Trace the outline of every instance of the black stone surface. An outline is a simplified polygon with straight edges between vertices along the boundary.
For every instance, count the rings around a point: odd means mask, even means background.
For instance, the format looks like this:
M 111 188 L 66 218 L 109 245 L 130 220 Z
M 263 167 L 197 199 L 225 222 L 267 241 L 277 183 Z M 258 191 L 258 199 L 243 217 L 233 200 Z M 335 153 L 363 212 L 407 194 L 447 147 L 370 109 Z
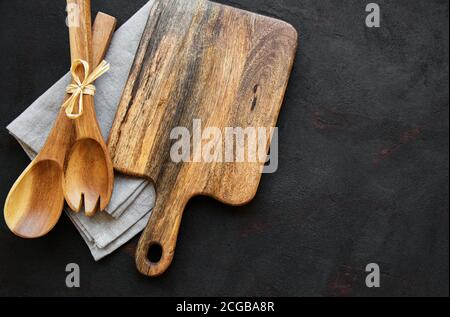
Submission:
M 30 241 L 19 239 L 9 232 L 3 220 L 0 221 L 0 295 L 54 295 L 77 296 L 120 295 L 153 296 L 239 296 L 243 295 L 278 296 L 412 296 L 449 295 L 449 101 L 448 78 L 449 63 L 448 0 L 378 0 L 382 13 L 381 29 L 365 28 L 365 5 L 371 1 L 292 0 L 276 1 L 220 1 L 221 2 L 285 20 L 293 24 L 300 33 L 300 44 L 294 69 L 280 117 L 280 165 L 277 174 L 264 175 L 257 198 L 248 206 L 237 208 L 228 207 L 207 198 L 196 198 L 188 206 L 183 220 L 174 262 L 168 272 L 158 280 L 140 276 L 134 267 L 133 250 L 136 240 L 98 263 L 94 262 L 87 248 L 65 215 L 52 233 L 39 240 Z M 6 126 L 69 69 L 69 51 L 65 15 L 65 1 L 0 0 L 0 59 L 2 66 L 0 86 L 0 172 L 2 205 L 12 184 L 29 162 L 14 139 L 7 134 Z M 122 25 L 147 0 L 93 0 L 93 8 L 116 16 Z M 72 261 L 81 266 L 81 289 L 68 289 L 65 285 L 65 265 Z M 381 266 L 381 289 L 368 289 L 365 285 L 365 266 L 373 261 Z

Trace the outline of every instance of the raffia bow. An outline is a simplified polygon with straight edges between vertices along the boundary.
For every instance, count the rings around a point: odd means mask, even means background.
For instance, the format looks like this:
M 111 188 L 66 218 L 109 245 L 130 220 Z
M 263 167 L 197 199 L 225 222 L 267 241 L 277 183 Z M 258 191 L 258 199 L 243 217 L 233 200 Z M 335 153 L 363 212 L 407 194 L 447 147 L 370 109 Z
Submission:
M 95 96 L 96 89 L 93 83 L 94 81 L 105 73 L 110 69 L 110 65 L 106 61 L 102 61 L 93 71 L 92 73 L 89 73 L 90 68 L 88 62 L 80 59 L 73 60 L 71 67 L 71 74 L 74 82 L 66 87 L 66 92 L 71 95 L 67 100 L 62 106 L 65 110 L 67 117 L 71 119 L 76 119 L 80 117 L 83 113 L 83 95 L 88 95 Z M 84 78 L 82 82 L 78 75 L 77 70 L 81 65 L 84 69 Z M 74 112 L 75 108 L 78 103 L 78 111 Z

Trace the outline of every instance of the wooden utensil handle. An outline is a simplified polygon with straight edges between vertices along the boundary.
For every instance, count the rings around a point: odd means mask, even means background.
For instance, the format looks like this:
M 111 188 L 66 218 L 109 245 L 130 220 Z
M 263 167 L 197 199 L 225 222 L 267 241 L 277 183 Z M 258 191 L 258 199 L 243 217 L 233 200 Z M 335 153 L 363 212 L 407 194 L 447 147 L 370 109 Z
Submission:
M 117 20 L 115 17 L 109 15 L 102 12 L 98 12 L 95 19 L 93 26 L 92 36 L 93 64 L 95 68 L 103 60 L 110 45 L 114 32 L 116 28 Z
M 39 159 L 49 159 L 57 161 L 63 165 L 68 151 L 68 147 L 73 143 L 72 124 L 71 120 L 66 117 L 65 109 L 61 109 L 57 119 L 47 139 L 47 143 L 52 144 L 58 144 L 58 146 L 51 146 L 47 144 L 43 148 L 39 155 Z M 93 27 L 93 64 L 97 65 L 102 61 L 108 50 L 117 22 L 116 18 L 101 12 L 99 12 L 95 19 Z M 64 101 L 68 99 L 70 95 L 66 95 Z M 65 133 L 61 133 L 61 131 L 65 131 Z
M 68 21 L 70 44 L 71 58 L 72 62 L 77 59 L 82 59 L 88 62 L 92 67 L 92 38 L 91 15 L 91 9 L 90 0 L 67 0 L 68 12 Z
M 93 56 L 92 51 L 92 38 L 91 15 L 91 9 L 90 0 L 67 0 L 68 9 L 69 31 L 71 58 L 72 62 L 77 59 L 81 59 L 89 63 L 91 70 L 93 65 L 92 60 Z M 97 137 L 101 138 L 101 134 L 97 126 L 94 105 L 94 97 L 89 95 L 83 95 L 83 115 L 76 120 L 75 128 L 78 140 L 85 136 L 88 137 L 92 136 L 92 131 Z M 84 74 L 82 69 L 80 66 L 78 75 L 80 78 L 84 78 Z M 79 109 L 75 109 L 76 113 Z
M 188 199 L 180 199 L 174 195 L 176 189 L 164 197 L 159 197 L 165 194 L 164 192 L 157 196 L 157 200 L 149 221 L 139 241 L 136 253 L 136 264 L 139 271 L 145 275 L 155 277 L 164 273 L 171 264 L 174 254 L 182 215 Z
M 72 62 L 76 59 L 81 59 L 88 62 L 92 72 L 93 68 L 92 39 L 91 14 L 91 0 L 67 0 L 68 6 L 77 8 L 73 10 L 69 10 L 69 30 L 71 57 Z M 96 116 L 94 105 L 94 97 L 90 95 L 83 95 L 83 115 L 76 120 L 75 127 L 77 139 L 90 138 L 97 140 L 103 140 Z M 84 78 L 84 74 L 79 73 L 80 78 Z M 81 66 L 80 71 L 82 72 Z

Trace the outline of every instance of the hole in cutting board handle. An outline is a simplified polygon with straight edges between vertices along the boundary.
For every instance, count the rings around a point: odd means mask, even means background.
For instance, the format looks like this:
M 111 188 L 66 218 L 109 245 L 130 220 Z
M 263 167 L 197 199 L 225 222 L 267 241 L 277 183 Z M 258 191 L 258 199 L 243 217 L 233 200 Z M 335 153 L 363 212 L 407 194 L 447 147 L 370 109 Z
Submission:
M 155 242 L 152 242 L 154 243 L 150 244 L 147 254 L 147 257 L 150 262 L 155 264 L 157 263 L 161 260 L 162 256 L 162 251 L 163 253 L 162 247 L 159 243 Z

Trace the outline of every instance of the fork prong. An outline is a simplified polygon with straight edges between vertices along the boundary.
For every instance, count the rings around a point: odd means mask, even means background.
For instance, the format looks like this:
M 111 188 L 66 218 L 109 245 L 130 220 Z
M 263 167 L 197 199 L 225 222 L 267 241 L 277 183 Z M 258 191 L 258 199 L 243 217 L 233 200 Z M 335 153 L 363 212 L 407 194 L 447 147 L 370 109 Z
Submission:
M 105 211 L 110 199 L 107 197 L 107 193 L 103 193 L 100 195 L 99 204 L 99 210 L 101 211 Z
M 75 212 L 79 212 L 81 209 L 83 205 L 83 194 L 84 193 L 80 192 L 71 191 L 66 193 L 66 201 L 70 208 L 72 210 Z
M 91 217 L 98 211 L 100 202 L 100 198 L 98 195 L 92 194 L 85 195 L 87 194 L 84 195 L 84 202 L 85 212 L 88 217 Z

